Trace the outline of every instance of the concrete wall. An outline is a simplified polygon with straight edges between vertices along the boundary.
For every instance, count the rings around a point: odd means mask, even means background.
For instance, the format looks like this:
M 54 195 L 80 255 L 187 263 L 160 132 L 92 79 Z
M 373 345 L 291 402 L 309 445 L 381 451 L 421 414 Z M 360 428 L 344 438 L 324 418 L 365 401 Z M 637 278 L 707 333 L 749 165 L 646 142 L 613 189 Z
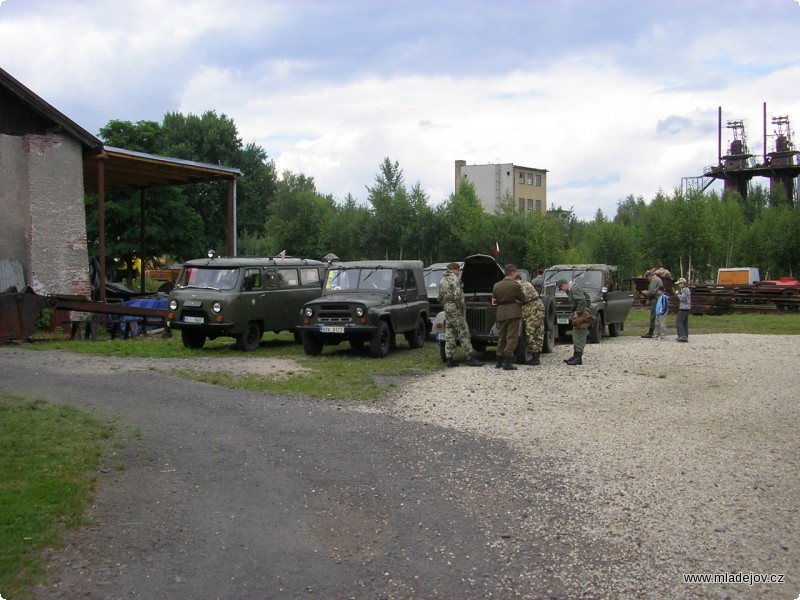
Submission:
M 84 202 L 82 148 L 78 142 L 69 137 L 58 135 L 29 135 L 20 137 L 0 135 L 0 216 L 0 258 L 17 258 L 22 263 L 27 283 L 39 294 L 52 293 L 90 295 Z

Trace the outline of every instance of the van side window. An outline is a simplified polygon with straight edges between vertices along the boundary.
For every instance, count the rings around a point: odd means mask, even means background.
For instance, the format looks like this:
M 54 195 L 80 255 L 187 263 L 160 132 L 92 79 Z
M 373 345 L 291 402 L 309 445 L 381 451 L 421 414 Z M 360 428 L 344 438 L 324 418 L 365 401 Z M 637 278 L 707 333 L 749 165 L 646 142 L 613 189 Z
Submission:
M 279 282 L 282 287 L 284 286 L 293 287 L 299 285 L 298 275 L 296 269 L 278 269 L 278 276 Z
M 243 291 L 249 291 L 261 289 L 261 273 L 259 269 L 247 269 L 244 276 L 243 281 L 242 287 Z
M 273 288 L 277 287 L 277 272 L 273 269 L 267 269 L 264 273 L 264 287 L 269 288 Z
M 300 268 L 300 276 L 302 285 L 313 285 L 320 286 L 320 279 L 319 270 L 316 268 Z

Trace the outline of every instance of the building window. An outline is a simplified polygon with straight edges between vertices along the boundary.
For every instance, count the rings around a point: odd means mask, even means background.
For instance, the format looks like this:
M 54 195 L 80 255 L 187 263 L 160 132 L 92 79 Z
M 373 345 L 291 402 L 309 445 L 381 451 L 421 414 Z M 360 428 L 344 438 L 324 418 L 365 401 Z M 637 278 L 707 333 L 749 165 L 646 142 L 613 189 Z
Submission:
M 529 185 L 533 185 L 533 175 L 532 173 L 528 173 L 527 176 L 527 184 Z
M 524 198 L 520 198 L 518 199 L 519 209 L 520 211 L 524 211 L 525 209 L 525 200 Z
M 541 187 L 542 183 L 542 178 L 541 174 L 536 174 L 535 181 L 535 185 Z
M 530 212 L 533 210 L 533 201 L 532 199 L 528 199 L 527 202 L 527 211 Z
M 535 207 L 537 212 L 541 212 L 542 208 L 542 201 L 539 199 L 536 200 L 536 205 Z
M 524 174 L 523 172 L 519 172 L 519 182 L 520 184 L 524 184 Z

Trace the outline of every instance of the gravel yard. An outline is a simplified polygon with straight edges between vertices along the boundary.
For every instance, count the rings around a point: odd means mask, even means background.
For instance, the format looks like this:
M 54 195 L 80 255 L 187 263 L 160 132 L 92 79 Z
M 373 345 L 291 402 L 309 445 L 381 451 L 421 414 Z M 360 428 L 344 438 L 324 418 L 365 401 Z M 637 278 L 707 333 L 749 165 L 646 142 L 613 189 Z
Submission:
M 692 337 L 688 344 L 620 336 L 586 348 L 583 366 L 569 367 L 561 362 L 570 355 L 571 346 L 558 345 L 552 355 L 543 355 L 542 367 L 523 367 L 511 372 L 494 369 L 490 362 L 482 369 L 462 367 L 412 382 L 388 402 L 375 407 L 401 417 L 506 440 L 522 453 L 531 472 L 553 468 L 570 491 L 569 498 L 582 516 L 576 525 L 584 537 L 602 542 L 625 559 L 610 564 L 580 565 L 586 586 L 578 592 L 590 597 L 723 597 L 796 598 L 800 590 L 799 442 L 800 336 L 704 335 Z M 784 584 L 683 584 L 683 573 L 785 574 Z M 547 526 L 520 518 L 520 527 L 532 528 L 530 535 L 562 546 L 565 554 L 577 553 L 567 539 L 548 540 Z

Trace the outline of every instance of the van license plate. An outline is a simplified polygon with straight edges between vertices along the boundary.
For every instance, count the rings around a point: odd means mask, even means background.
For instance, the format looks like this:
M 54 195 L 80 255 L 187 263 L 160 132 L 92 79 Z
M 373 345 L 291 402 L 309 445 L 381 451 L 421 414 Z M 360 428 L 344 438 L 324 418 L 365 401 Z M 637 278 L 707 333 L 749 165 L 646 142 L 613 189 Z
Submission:
M 569 318 L 558 318 L 557 320 L 557 324 L 560 325 L 568 325 L 570 322 Z
M 320 333 L 344 333 L 344 326 L 320 326 Z
M 205 322 L 204 321 L 203 317 L 186 316 L 182 316 L 182 321 L 186 323 L 198 324 L 202 324 Z

